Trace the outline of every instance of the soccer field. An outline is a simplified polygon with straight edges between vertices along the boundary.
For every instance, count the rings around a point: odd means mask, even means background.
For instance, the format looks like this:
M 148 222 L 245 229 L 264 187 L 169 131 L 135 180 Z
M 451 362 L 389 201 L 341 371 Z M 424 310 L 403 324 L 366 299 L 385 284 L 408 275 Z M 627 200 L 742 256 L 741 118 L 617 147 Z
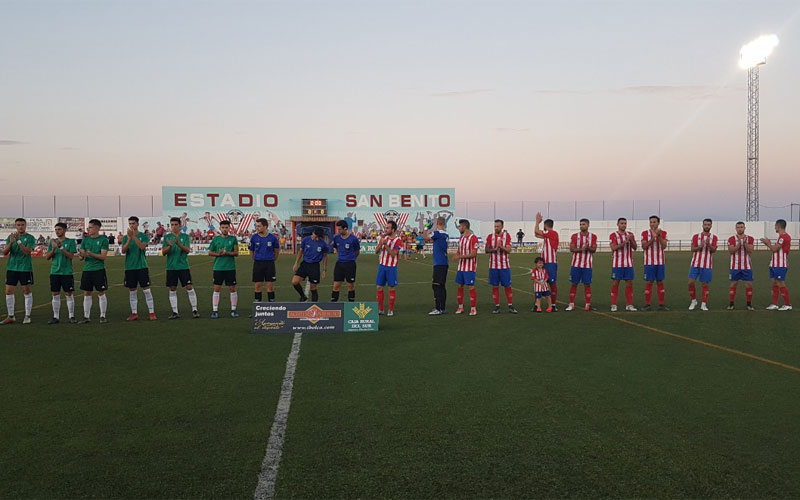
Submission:
M 596 254 L 593 291 L 596 312 L 529 313 L 533 301 L 529 273 L 534 255 L 511 255 L 517 314 L 492 315 L 486 256 L 479 256 L 478 316 L 427 316 L 432 307 L 431 260 L 401 261 L 396 316 L 382 319 L 380 333 L 303 334 L 276 491 L 279 498 L 650 497 L 800 497 L 800 432 L 800 329 L 794 315 L 763 310 L 770 302 L 767 253 L 754 254 L 756 312 L 744 311 L 744 289 L 740 287 L 736 311 L 727 311 L 727 254 L 718 253 L 708 312 L 688 311 L 687 277 L 689 253 L 667 253 L 667 312 L 610 313 L 610 254 Z M 109 259 L 109 324 L 99 325 L 96 299 L 90 325 L 45 324 L 51 314 L 46 262 L 36 258 L 33 324 L 0 326 L 0 497 L 185 498 L 252 498 L 276 409 L 292 335 L 250 335 L 247 316 L 252 298 L 249 257 L 238 258 L 241 318 L 230 318 L 228 292 L 223 290 L 219 320 L 210 320 L 211 258 L 190 257 L 203 318 L 191 319 L 185 291 L 179 290 L 182 319 L 170 321 L 163 258 L 149 258 L 158 320 L 127 323 L 129 293 L 121 286 L 123 258 Z M 374 300 L 375 255 L 359 258 L 357 299 Z M 290 283 L 292 257 L 278 260 L 277 300 L 297 300 Z M 569 255 L 560 253 L 559 297 L 562 302 L 568 293 Z M 641 254 L 636 255 L 635 305 L 642 306 Z M 454 272 L 448 287 L 448 311 L 455 311 Z M 320 291 L 323 301 L 330 296 L 330 274 Z

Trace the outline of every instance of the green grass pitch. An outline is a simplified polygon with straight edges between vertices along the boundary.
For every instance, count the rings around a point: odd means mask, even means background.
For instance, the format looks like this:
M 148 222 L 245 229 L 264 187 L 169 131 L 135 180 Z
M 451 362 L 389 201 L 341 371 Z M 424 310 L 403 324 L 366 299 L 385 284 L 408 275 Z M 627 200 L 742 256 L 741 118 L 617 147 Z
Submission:
M 755 312 L 744 311 L 744 289 L 740 289 L 736 311 L 726 311 L 728 256 L 719 252 L 708 312 L 687 311 L 688 253 L 667 253 L 667 303 L 673 310 L 666 313 L 610 313 L 610 254 L 596 255 L 593 292 L 597 312 L 533 314 L 529 270 L 534 255 L 512 254 L 516 315 L 492 315 L 486 256 L 479 258 L 478 317 L 455 316 L 454 271 L 448 289 L 448 316 L 431 317 L 430 260 L 401 261 L 396 316 L 382 319 L 380 333 L 307 334 L 303 337 L 277 488 L 279 498 L 736 497 L 800 497 L 800 370 L 800 329 L 794 314 L 763 311 L 770 300 L 766 253 L 755 254 Z M 276 407 L 292 335 L 250 335 L 247 315 L 252 297 L 249 257 L 239 258 L 240 319 L 230 318 L 227 291 L 223 291 L 220 320 L 210 320 L 211 262 L 206 256 L 190 258 L 203 318 L 191 319 L 185 291 L 179 290 L 182 319 L 170 321 L 162 258 L 149 258 L 159 321 L 123 322 L 129 313 L 128 292 L 122 286 L 122 258 L 109 259 L 109 324 L 99 325 L 96 300 L 90 325 L 45 325 L 51 314 L 46 263 L 36 259 L 33 324 L 0 326 L 0 498 L 252 498 Z M 374 300 L 375 255 L 360 257 L 357 299 Z M 292 257 L 285 256 L 278 261 L 277 300 L 297 300 L 290 282 Z M 561 253 L 559 300 L 566 299 L 569 256 Z M 642 306 L 641 254 L 636 261 L 635 305 Z M 330 296 L 330 275 L 320 289 L 323 301 Z M 147 310 L 140 294 L 140 312 Z

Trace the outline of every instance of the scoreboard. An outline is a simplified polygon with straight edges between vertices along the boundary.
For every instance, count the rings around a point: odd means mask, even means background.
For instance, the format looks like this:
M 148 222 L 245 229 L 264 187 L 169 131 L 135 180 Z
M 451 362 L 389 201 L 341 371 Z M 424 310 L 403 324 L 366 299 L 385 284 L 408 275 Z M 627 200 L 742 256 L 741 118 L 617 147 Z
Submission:
M 302 199 L 302 214 L 305 216 L 325 216 L 328 214 L 327 209 L 327 199 L 322 199 L 316 198 L 314 199 Z

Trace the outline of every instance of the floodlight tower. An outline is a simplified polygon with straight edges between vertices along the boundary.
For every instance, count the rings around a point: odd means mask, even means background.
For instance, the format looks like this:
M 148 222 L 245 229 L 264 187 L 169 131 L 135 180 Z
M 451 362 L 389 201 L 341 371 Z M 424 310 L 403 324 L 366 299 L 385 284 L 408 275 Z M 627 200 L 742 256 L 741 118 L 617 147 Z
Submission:
M 740 68 L 748 70 L 748 86 L 747 95 L 748 99 L 747 136 L 747 188 L 746 221 L 759 221 L 759 66 L 765 64 L 769 55 L 779 42 L 777 35 L 764 35 L 743 46 L 740 51 Z

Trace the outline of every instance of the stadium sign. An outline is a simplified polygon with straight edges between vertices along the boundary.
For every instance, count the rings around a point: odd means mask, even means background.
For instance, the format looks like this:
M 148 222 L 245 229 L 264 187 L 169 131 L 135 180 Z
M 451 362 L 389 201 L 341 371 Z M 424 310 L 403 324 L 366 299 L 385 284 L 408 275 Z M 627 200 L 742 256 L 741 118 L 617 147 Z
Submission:
M 455 203 L 455 190 L 451 188 L 421 189 L 407 189 L 289 188 L 272 189 L 246 188 L 190 187 L 163 186 L 162 191 L 162 219 L 166 220 L 170 217 L 180 217 L 183 231 L 217 231 L 221 220 L 231 220 L 233 234 L 242 234 L 246 231 L 253 232 L 256 219 L 262 217 L 270 221 L 272 227 L 281 224 L 285 225 L 292 217 L 330 217 L 346 220 L 351 228 L 359 232 L 380 231 L 388 220 L 394 220 L 402 230 L 421 231 L 428 220 L 442 215 L 454 225 Z
M 252 333 L 285 333 L 308 332 L 331 333 L 365 331 L 378 331 L 379 318 L 378 320 L 377 302 L 329 302 L 321 303 L 299 302 L 255 302 L 251 326 Z

